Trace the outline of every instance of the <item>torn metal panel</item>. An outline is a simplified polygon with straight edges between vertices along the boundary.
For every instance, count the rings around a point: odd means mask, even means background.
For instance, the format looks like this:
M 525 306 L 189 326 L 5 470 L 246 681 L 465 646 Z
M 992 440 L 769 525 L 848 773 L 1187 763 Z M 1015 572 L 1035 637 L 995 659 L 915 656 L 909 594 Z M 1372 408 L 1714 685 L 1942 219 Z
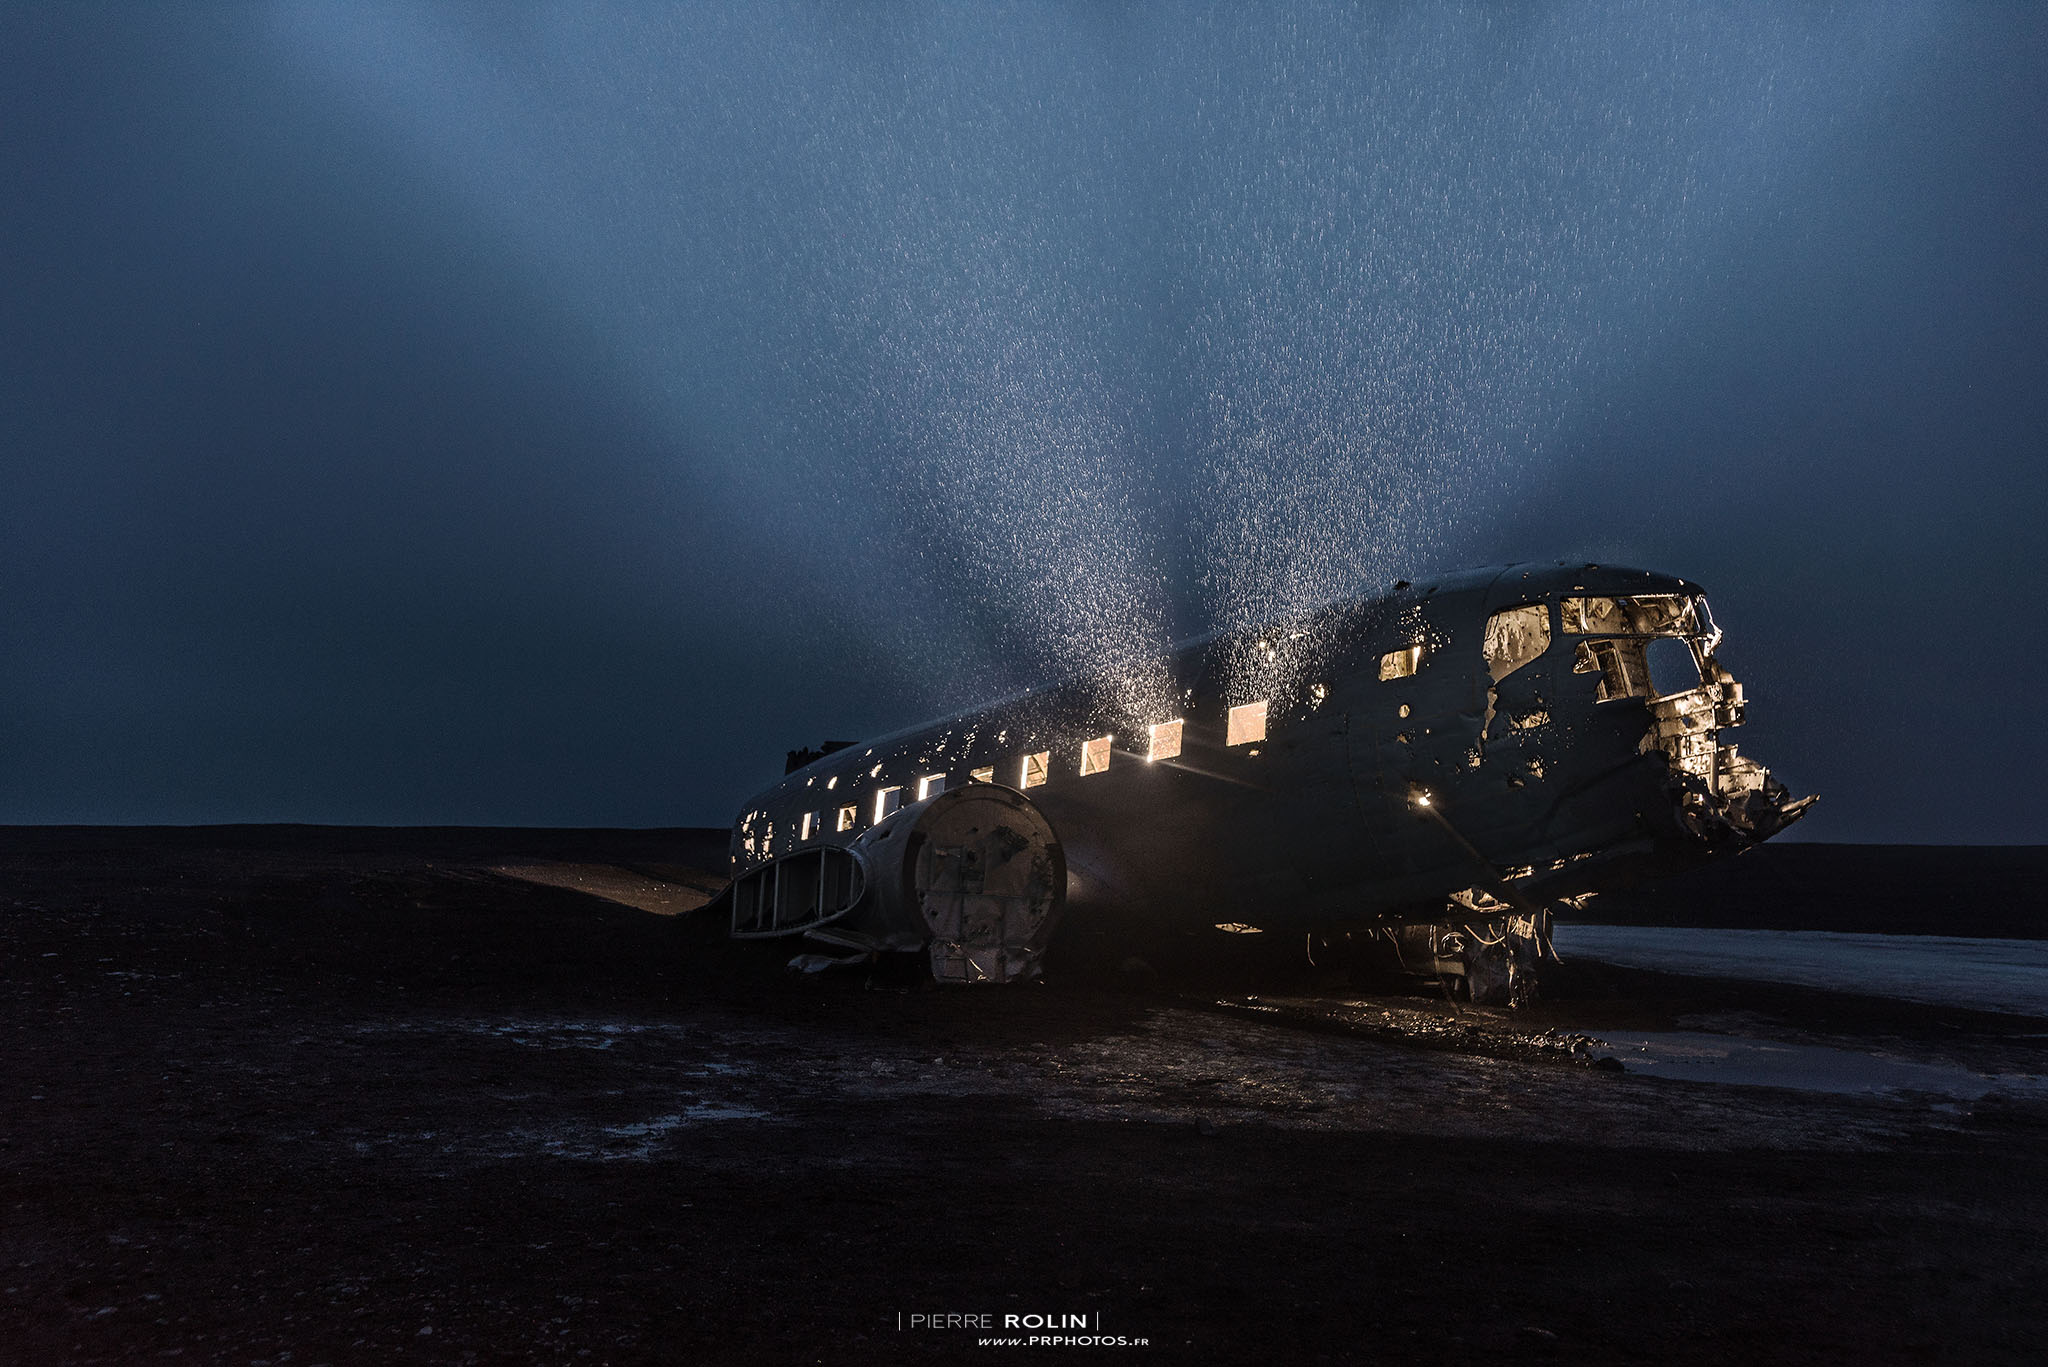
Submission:
M 1495 683 L 1542 656 L 1550 645 L 1549 607 L 1545 604 L 1533 602 L 1493 613 L 1487 620 L 1483 647 L 1489 674 Z
M 1548 913 L 1512 914 L 1507 906 L 1476 890 L 1455 896 L 1445 910 L 1461 919 L 1429 924 L 1407 924 L 1390 933 L 1399 963 L 1412 975 L 1437 979 L 1452 996 L 1482 1005 L 1525 1006 L 1538 996 L 1538 968 L 1544 957 L 1555 957 L 1549 945 L 1551 931 Z

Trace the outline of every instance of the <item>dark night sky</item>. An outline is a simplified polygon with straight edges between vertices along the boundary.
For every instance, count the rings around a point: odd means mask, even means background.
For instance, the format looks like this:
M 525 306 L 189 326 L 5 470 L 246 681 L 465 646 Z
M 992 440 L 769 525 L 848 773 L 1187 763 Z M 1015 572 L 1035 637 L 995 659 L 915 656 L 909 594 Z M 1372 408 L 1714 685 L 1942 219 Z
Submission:
M 1979 5 L 1429 7 L 1100 5 L 975 6 L 0 6 L 0 822 L 323 821 L 591 825 L 723 824 L 793 745 L 896 728 L 1039 672 L 1315 598 L 1501 559 L 1595 559 L 1665 568 L 1706 584 L 1753 705 L 1742 746 L 1823 802 L 1799 834 L 1843 841 L 2044 842 L 2041 575 L 2048 497 L 2048 7 Z

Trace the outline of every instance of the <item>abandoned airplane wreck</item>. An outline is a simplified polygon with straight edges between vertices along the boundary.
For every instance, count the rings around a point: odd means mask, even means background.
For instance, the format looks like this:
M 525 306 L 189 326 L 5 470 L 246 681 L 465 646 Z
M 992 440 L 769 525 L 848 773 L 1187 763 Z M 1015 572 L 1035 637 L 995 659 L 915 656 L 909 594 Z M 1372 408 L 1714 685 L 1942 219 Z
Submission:
M 1715 658 L 1722 637 L 1698 585 L 1654 572 L 1586 564 L 1489 567 L 1330 606 L 1252 631 L 1220 633 L 1180 645 L 1167 660 L 1157 716 L 1136 717 L 1095 679 L 1072 679 L 862 744 L 793 753 L 785 779 L 753 799 L 732 830 L 731 935 L 807 942 L 810 964 L 923 954 L 940 982 L 1007 982 L 1035 975 L 1059 918 L 1116 918 L 1128 926 L 1301 934 L 1313 954 L 1367 941 L 1390 942 L 1402 965 L 1479 1001 L 1521 1001 L 1531 994 L 1553 916 L 1608 888 L 1743 850 L 1785 828 L 1808 807 L 1723 737 L 1744 719 L 1744 689 Z

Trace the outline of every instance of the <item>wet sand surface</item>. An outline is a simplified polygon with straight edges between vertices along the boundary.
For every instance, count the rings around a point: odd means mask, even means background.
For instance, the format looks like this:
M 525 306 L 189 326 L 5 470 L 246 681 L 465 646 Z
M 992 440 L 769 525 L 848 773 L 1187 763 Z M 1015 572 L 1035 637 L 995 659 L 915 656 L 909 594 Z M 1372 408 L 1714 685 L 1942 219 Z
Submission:
M 722 834 L 698 832 L 407 832 L 224 827 L 210 831 L 0 830 L 0 1362 L 944 1362 L 986 1354 L 976 1330 L 910 1327 L 926 1314 L 1048 1315 L 1086 1317 L 1076 1336 L 1148 1340 L 1068 1351 L 1177 1361 L 2035 1362 L 2048 1321 L 2048 1104 L 2039 1090 L 2048 1020 L 1575 962 L 1555 972 L 1536 1007 L 1495 1012 L 1265 958 L 1133 966 L 1068 957 L 1042 986 L 921 991 L 856 975 L 793 978 L 776 946 L 733 946 L 696 906 L 715 889 Z M 1651 1038 L 1764 1041 L 1899 1065 L 1838 1090 L 1688 1081 L 1614 1066 Z

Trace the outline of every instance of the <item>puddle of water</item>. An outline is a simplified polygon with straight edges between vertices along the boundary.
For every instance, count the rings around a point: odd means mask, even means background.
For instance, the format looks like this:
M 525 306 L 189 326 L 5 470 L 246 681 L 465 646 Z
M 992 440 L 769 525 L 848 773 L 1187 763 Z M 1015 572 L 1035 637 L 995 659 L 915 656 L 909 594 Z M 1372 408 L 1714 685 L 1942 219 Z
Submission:
M 1778 1087 L 1839 1094 L 1926 1093 L 1973 1101 L 1993 1093 L 2048 1096 L 2048 1079 L 2024 1075 L 1983 1076 L 1957 1067 L 1916 1062 L 1849 1050 L 1695 1032 L 1661 1032 L 1609 1036 L 1594 1048 L 1595 1057 L 1616 1057 L 1629 1072 L 1681 1080 Z

